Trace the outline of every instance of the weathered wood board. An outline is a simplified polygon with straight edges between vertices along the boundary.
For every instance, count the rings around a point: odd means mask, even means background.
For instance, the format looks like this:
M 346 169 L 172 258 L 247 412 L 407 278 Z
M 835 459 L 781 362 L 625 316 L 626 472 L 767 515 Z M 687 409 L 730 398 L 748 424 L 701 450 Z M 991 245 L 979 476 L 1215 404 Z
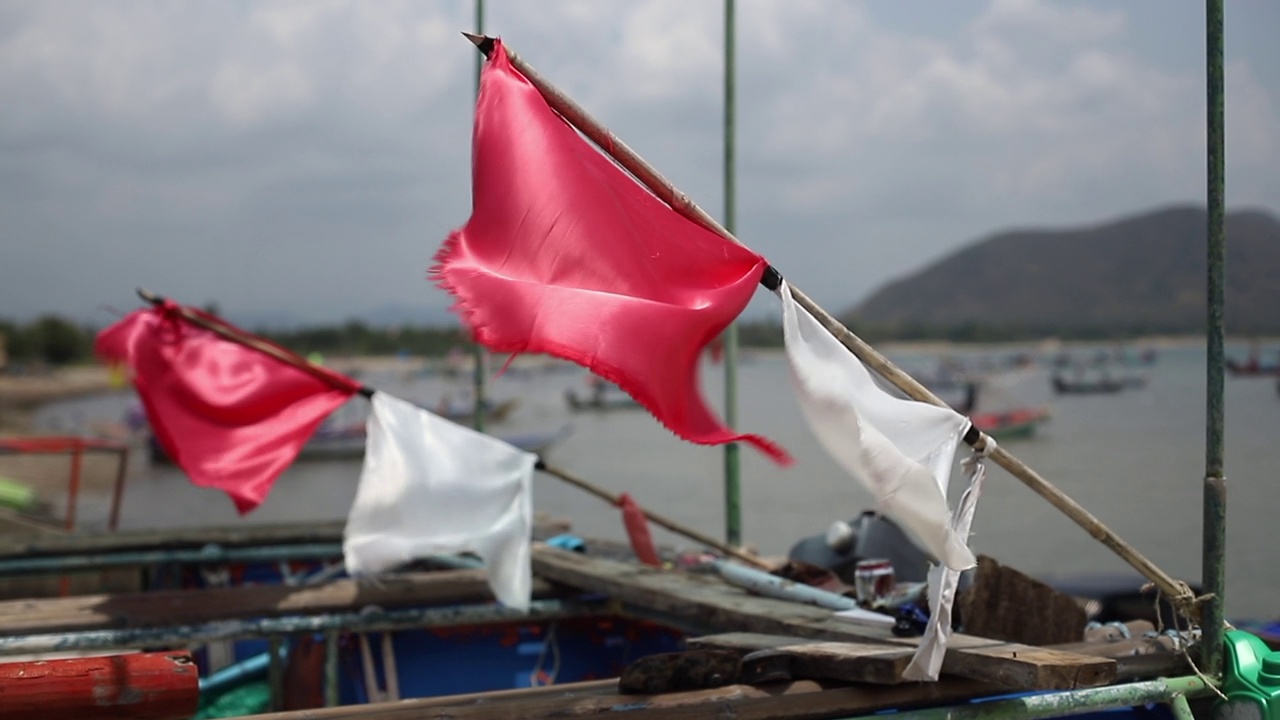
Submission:
M 0 558 L 22 558 L 39 555 L 103 553 L 139 550 L 198 548 L 213 544 L 229 547 L 313 543 L 342 543 L 345 521 L 222 526 L 152 530 L 133 530 L 95 533 L 53 534 L 30 531 L 12 535 L 0 535 Z M 534 538 L 546 537 L 569 531 L 569 522 L 539 513 L 535 519 Z
M 663 571 L 627 563 L 613 562 L 540 546 L 533 552 L 534 573 L 545 579 L 587 591 L 604 593 L 622 604 L 627 612 L 685 626 L 696 632 L 708 633 L 736 631 L 855 643 L 881 643 L 913 648 L 917 640 L 897 637 L 882 629 L 860 626 L 833 618 L 831 611 L 802 604 L 752 595 L 715 578 L 687 573 Z M 1012 689 L 1071 689 L 1106 685 L 1114 680 L 1116 669 L 1114 660 L 954 634 L 942 669 L 945 674 L 993 683 Z
M 1112 641 L 1081 642 L 1048 647 L 1049 649 L 1115 660 L 1117 680 L 1130 680 L 1172 676 L 1190 672 L 1185 655 L 1173 648 L 1170 638 L 1135 638 Z M 790 652 L 820 644 L 821 641 L 782 636 L 732 632 L 691 638 L 686 643 L 690 650 L 711 649 L 736 651 L 741 657 L 760 651 L 785 648 Z M 823 678 L 825 670 L 820 669 L 810 676 L 802 666 L 793 666 L 793 676 L 797 678 Z M 862 647 L 855 643 L 852 648 Z M 912 650 L 904 648 L 909 654 Z M 851 682 L 858 679 L 850 677 Z
M 349 579 L 333 580 L 313 586 L 256 585 L 216 588 L 0 601 L 0 636 L 132 627 L 159 627 L 229 619 L 358 610 L 370 605 L 385 607 L 415 607 L 492 601 L 492 596 L 483 570 L 452 570 L 448 571 L 407 573 L 385 576 L 376 583 L 362 583 Z M 554 591 L 545 581 L 534 580 L 534 596 L 547 597 Z
M 733 717 L 737 720 L 761 720 L 785 717 L 794 720 L 860 716 L 887 709 L 907 709 L 956 702 L 1001 692 L 1001 688 L 970 680 L 944 678 L 938 682 L 889 686 L 845 685 L 804 680 L 758 686 L 732 685 L 713 689 L 651 695 L 623 695 L 616 692 L 616 681 L 599 681 L 533 689 L 408 700 L 389 703 L 317 709 L 262 716 L 270 720 L 418 720 L 425 718 L 524 720 L 605 716 L 641 720 L 686 720 Z
M 902 675 L 914 652 L 913 648 L 889 645 L 881 642 L 837 642 L 748 633 L 728 633 L 688 639 L 687 645 L 691 649 L 735 650 L 742 658 L 750 656 L 758 660 L 765 657 L 784 659 L 793 678 L 833 680 L 879 684 L 895 684 L 902 681 Z
M 956 607 L 968 632 L 983 637 L 1038 646 L 1075 642 L 1082 638 L 1087 621 L 1085 610 L 1071 597 L 1010 567 L 1004 566 L 989 556 L 979 556 L 973 584 L 957 598 Z

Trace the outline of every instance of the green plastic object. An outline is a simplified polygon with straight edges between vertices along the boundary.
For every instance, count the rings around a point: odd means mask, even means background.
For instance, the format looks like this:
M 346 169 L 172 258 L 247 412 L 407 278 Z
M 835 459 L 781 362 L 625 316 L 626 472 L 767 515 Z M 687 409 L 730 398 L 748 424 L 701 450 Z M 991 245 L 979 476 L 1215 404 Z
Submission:
M 270 704 L 270 688 L 266 680 L 250 683 L 231 689 L 211 698 L 202 697 L 198 711 L 192 720 L 209 720 L 217 718 L 233 718 L 268 712 Z
M 1257 636 L 1242 630 L 1232 630 L 1225 633 L 1224 669 L 1222 691 L 1229 698 L 1216 709 L 1215 717 L 1236 720 L 1280 720 L 1280 652 L 1274 652 Z
M 31 508 L 36 502 L 35 492 L 29 487 L 15 480 L 0 476 L 0 506 L 16 510 L 25 510 Z

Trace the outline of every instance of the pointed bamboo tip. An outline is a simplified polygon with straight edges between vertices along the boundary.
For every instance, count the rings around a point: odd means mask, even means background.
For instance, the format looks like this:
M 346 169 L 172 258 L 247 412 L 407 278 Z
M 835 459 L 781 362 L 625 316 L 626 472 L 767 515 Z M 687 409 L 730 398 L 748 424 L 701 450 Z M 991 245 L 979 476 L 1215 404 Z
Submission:
M 147 289 L 142 287 L 136 288 L 136 293 L 145 301 L 153 304 L 159 302 L 161 298 Z
M 490 55 L 494 47 L 494 38 L 485 35 L 463 32 L 463 36 L 469 40 L 487 57 Z

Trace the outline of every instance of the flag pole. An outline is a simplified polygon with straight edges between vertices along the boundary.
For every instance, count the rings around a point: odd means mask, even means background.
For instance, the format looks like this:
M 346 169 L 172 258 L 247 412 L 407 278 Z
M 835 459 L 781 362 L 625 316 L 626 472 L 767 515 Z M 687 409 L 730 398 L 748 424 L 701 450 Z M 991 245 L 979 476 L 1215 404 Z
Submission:
M 652 522 L 685 537 L 756 567 L 764 569 L 771 569 L 770 565 L 761 559 L 729 543 L 718 541 L 711 537 L 689 528 L 658 514 L 641 508 L 647 519 Z M 573 475 L 562 469 L 547 465 L 540 460 L 535 467 L 542 471 L 598 497 L 615 506 L 620 506 L 621 500 L 620 496 L 594 484 Z
M 485 422 L 486 372 L 485 374 L 486 356 L 484 345 L 473 339 L 472 345 L 473 367 L 473 428 L 483 433 Z M 484 0 L 476 0 L 475 7 L 476 34 L 484 34 Z M 475 94 L 478 99 L 481 72 L 483 67 L 483 58 L 477 57 L 475 67 L 474 81 L 475 85 Z
M 508 46 L 504 45 L 509 61 L 538 90 L 550 107 L 581 132 L 676 212 L 735 243 L 741 242 L 583 108 L 544 78 Z M 1171 577 L 1075 501 L 1001 446 L 996 446 L 989 457 L 1124 560 L 1155 585 L 1185 615 L 1194 620 L 1199 618 L 1199 605 L 1193 592 L 1186 583 Z M 921 384 L 856 335 L 792 284 L 790 288 L 795 300 L 860 360 L 912 399 L 944 407 L 949 407 Z M 971 425 L 964 441 L 979 451 L 987 449 L 989 438 Z M 487 57 L 496 45 L 492 37 L 462 33 Z M 761 283 L 772 288 L 782 277 L 775 271 L 766 273 Z
M 736 103 L 735 82 L 735 0 L 724 0 L 724 94 L 723 127 L 724 154 L 723 161 L 724 225 L 728 232 L 733 233 L 736 225 L 735 150 L 735 107 Z M 741 507 L 741 446 L 734 441 L 724 446 L 725 520 L 726 542 L 733 546 L 742 546 Z M 735 429 L 737 425 L 737 386 L 738 326 L 736 318 L 723 332 L 725 399 L 725 422 L 728 428 Z
M 331 384 L 338 389 L 349 390 L 353 388 L 364 397 L 371 398 L 377 390 L 344 375 L 315 364 L 295 353 L 271 342 L 240 330 L 216 318 L 208 318 L 174 302 L 171 307 L 187 322 L 212 332 L 223 338 L 264 354 Z M 726 544 L 656 513 L 640 508 L 648 520 L 686 538 L 757 567 L 768 568 L 767 564 L 759 558 L 738 548 Z M 621 502 L 619 496 L 546 462 L 540 456 L 535 466 L 539 470 L 597 496 L 616 506 Z M 162 307 L 169 303 L 169 299 L 139 287 L 136 292 L 146 302 L 156 307 Z

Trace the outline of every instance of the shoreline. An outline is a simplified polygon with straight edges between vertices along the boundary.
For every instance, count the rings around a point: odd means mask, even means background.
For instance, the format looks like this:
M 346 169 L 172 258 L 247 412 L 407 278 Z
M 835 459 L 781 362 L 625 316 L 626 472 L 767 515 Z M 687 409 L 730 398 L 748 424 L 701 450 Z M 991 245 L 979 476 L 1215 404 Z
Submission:
M 70 365 L 38 374 L 14 375 L 0 374 L 0 432 L 15 433 L 28 429 L 30 418 L 39 407 L 51 402 L 124 389 L 128 387 L 104 365 Z M 1046 339 L 983 343 L 972 343 L 936 340 L 920 341 L 885 341 L 875 345 L 881 353 L 930 353 L 943 354 L 976 350 L 1033 352 L 1047 354 L 1078 348 L 1115 347 L 1166 349 L 1204 346 L 1207 340 L 1201 335 L 1147 336 L 1128 341 Z M 443 369 L 450 367 L 468 373 L 473 366 L 472 355 L 468 355 L 453 361 L 440 357 L 384 355 L 356 356 L 335 356 L 325 359 L 324 366 L 341 373 L 357 376 L 367 373 L 384 373 L 428 368 Z M 575 366 L 570 362 L 544 355 L 519 355 L 509 365 L 515 368 L 539 368 L 551 366 Z M 765 356 L 783 353 L 781 347 L 743 346 L 742 351 L 748 355 Z M 1274 345 L 1280 338 L 1247 338 L 1248 342 Z M 506 356 L 490 354 L 490 365 L 495 369 L 506 360 Z M 1228 338 L 1228 342 L 1247 342 L 1244 338 Z

